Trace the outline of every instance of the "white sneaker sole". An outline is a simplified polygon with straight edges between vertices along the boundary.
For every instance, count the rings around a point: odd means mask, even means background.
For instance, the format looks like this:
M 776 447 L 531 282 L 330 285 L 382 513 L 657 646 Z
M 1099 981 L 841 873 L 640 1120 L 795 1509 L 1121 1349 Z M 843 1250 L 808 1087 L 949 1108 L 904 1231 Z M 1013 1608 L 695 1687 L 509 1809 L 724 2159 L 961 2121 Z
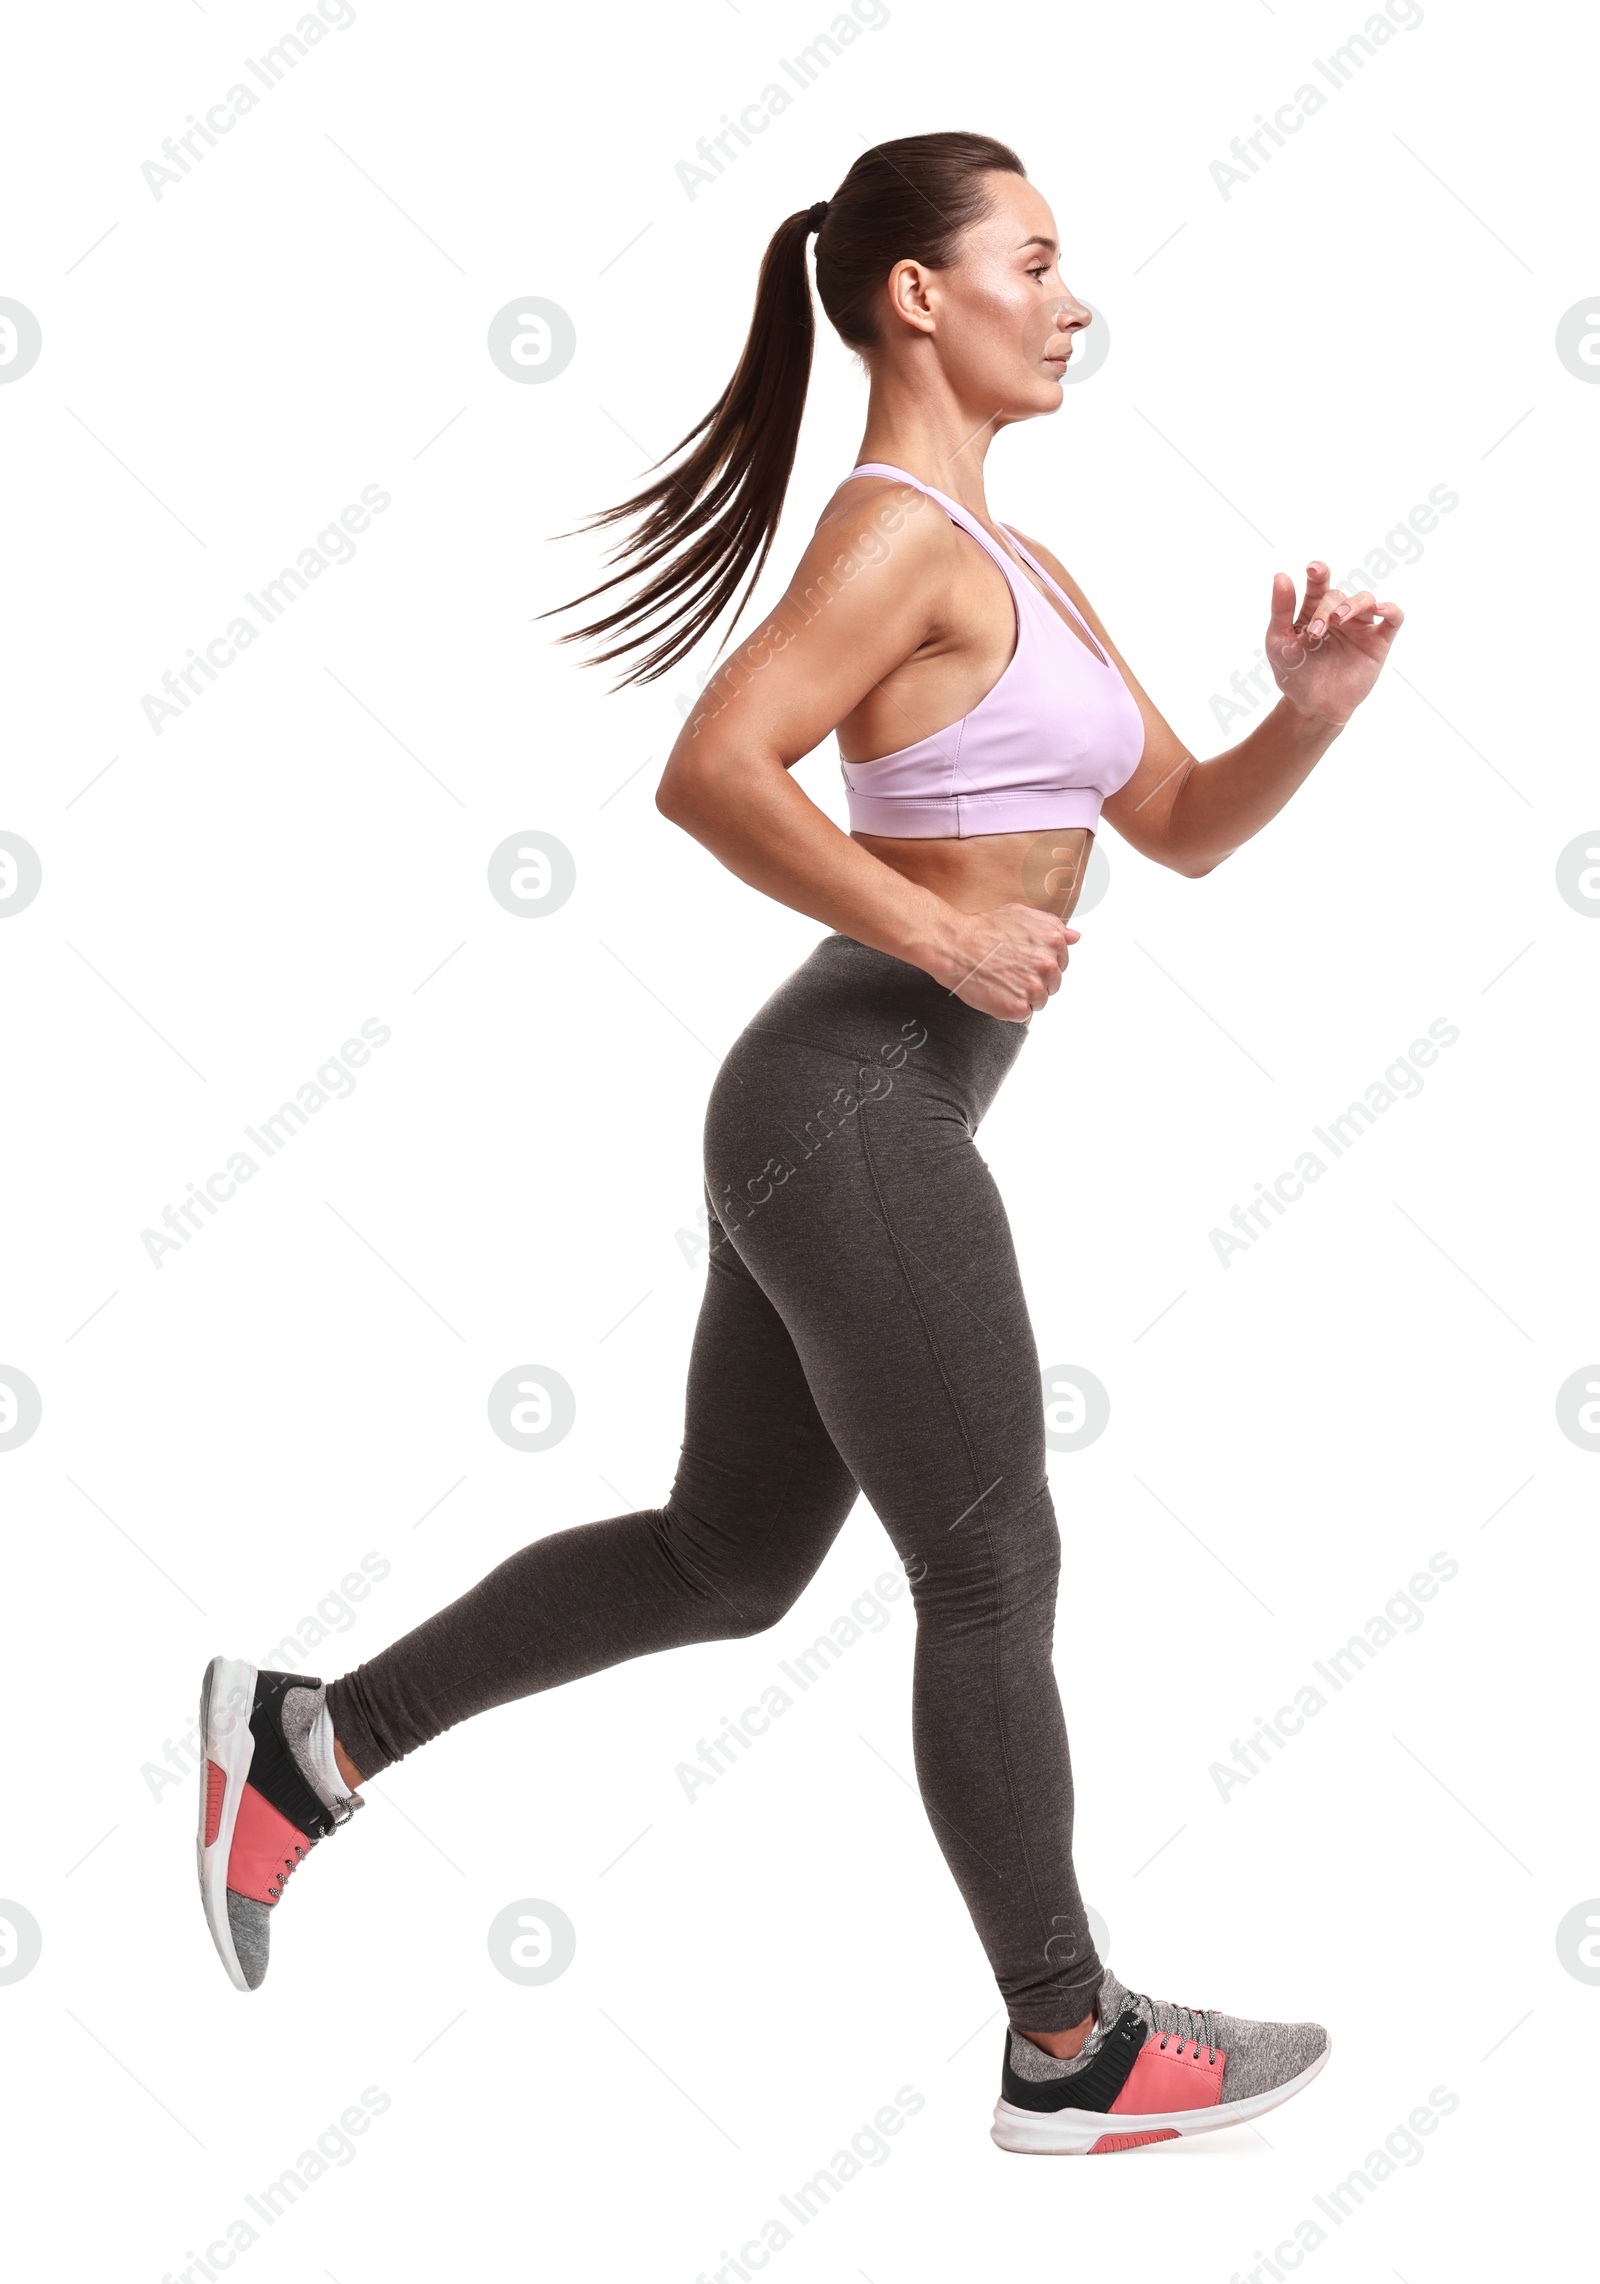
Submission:
M 1024 2110 L 1002 2099 L 996 2105 L 991 2137 L 1000 2148 L 1019 2154 L 1084 2154 L 1119 2150 L 1159 2139 L 1182 2138 L 1247 2123 L 1281 2105 L 1310 2084 L 1324 2066 L 1331 2052 L 1331 2041 L 1313 2063 L 1291 2079 L 1256 2096 L 1202 2109 L 1146 2114 L 1116 2114 L 1068 2109 L 1049 2113 Z
M 199 1725 L 202 1744 L 197 1835 L 197 1862 L 203 1907 L 214 1944 L 235 1988 L 250 1990 L 235 1949 L 227 1908 L 227 1873 L 238 1810 L 253 1757 L 254 1741 L 250 1723 L 259 1671 L 251 1663 L 217 1657 L 209 1662 L 202 1685 Z M 208 1767 L 213 1762 L 223 1771 L 225 1783 L 215 1840 L 207 1847 Z

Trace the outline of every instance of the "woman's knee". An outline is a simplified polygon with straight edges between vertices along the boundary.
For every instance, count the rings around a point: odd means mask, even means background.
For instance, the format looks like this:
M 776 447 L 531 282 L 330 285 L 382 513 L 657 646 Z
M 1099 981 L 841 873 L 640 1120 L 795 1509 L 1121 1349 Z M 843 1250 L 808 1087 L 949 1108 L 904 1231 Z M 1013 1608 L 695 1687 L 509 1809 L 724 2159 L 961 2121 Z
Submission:
M 1034 1607 L 1053 1612 L 1061 1574 L 1061 1537 L 1047 1486 L 1016 1507 L 964 1520 L 943 1544 L 907 1558 L 905 1566 L 920 1624 L 986 1622 Z
M 710 1529 L 674 1498 L 659 1511 L 657 1545 L 677 1587 L 699 1603 L 704 1639 L 745 1638 L 772 1628 L 791 1610 L 810 1579 L 792 1560 L 773 1562 L 770 1550 L 732 1543 Z

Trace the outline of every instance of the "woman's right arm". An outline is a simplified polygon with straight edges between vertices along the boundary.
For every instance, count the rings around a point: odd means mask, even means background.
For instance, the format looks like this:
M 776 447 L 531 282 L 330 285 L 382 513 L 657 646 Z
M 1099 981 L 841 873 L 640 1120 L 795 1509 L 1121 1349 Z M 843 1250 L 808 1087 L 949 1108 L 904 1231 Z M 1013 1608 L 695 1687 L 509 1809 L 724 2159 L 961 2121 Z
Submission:
M 791 768 L 942 626 L 955 562 L 952 525 L 921 492 L 886 480 L 853 484 L 826 513 L 777 609 L 711 679 L 674 745 L 656 795 L 657 807 L 752 887 L 846 935 L 920 967 L 967 1003 L 1003 1019 L 1025 1021 L 1058 987 L 1073 932 L 1050 915 L 1016 904 L 985 914 L 965 914 L 885 864 L 835 825 L 792 778 Z M 926 733 L 908 722 L 906 743 Z

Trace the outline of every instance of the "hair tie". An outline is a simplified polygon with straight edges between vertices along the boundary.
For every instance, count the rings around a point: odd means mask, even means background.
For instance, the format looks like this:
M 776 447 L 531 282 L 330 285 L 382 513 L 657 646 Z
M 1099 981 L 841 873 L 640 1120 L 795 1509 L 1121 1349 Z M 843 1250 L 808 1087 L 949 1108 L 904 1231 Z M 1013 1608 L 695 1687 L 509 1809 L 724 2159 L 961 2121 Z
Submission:
M 805 218 L 808 231 L 813 232 L 819 231 L 829 210 L 830 201 L 824 200 L 815 203 L 808 211 Z

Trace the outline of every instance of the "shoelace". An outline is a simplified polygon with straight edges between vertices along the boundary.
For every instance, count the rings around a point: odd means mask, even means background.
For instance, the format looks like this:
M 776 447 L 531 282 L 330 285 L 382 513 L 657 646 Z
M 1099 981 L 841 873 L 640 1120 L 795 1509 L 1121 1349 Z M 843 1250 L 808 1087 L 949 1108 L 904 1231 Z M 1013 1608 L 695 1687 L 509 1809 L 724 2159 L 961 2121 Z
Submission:
M 326 1837 L 349 1820 L 356 1810 L 366 1804 L 364 1796 L 356 1794 L 342 1797 L 335 1802 L 326 1821 L 317 1833 L 309 1835 L 305 1846 L 298 1840 L 284 1858 L 281 1869 L 268 1884 L 268 1891 L 274 1902 L 280 1899 L 288 1879 L 305 1859 L 320 1838 Z
M 1159 2043 L 1164 2050 L 1169 2038 L 1176 2037 L 1180 2046 L 1192 2040 L 1198 2053 L 1203 2045 L 1209 2060 L 1214 2062 L 1216 2054 L 1216 2030 L 1213 2010 L 1195 2010 L 1168 2002 L 1162 2002 L 1176 2019 L 1172 2027 L 1160 2032 Z M 1129 1992 L 1129 1999 L 1135 2009 L 1145 2008 L 1152 2030 L 1159 2030 L 1157 2004 L 1148 1994 Z

